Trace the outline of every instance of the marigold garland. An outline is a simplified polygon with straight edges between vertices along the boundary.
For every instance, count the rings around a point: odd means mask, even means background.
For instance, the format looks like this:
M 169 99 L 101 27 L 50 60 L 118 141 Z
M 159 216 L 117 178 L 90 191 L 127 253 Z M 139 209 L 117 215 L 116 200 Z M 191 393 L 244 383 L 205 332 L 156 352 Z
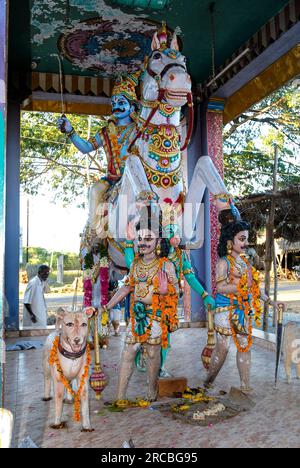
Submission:
M 130 315 L 132 334 L 135 337 L 139 343 L 146 343 L 150 337 L 153 324 L 158 311 L 161 311 L 162 346 L 163 350 L 168 348 L 168 335 L 169 331 L 175 331 L 178 327 L 178 318 L 177 314 L 178 298 L 174 285 L 168 283 L 168 293 L 165 297 L 159 294 L 159 280 L 156 275 L 153 282 L 153 286 L 152 311 L 148 325 L 143 335 L 138 335 L 135 331 L 134 301 L 131 302 Z M 133 292 L 135 288 L 135 277 L 134 277 L 136 262 L 135 262 L 132 273 L 130 277 L 130 283 L 131 291 Z M 165 262 L 169 262 L 167 258 L 161 258 L 159 261 L 159 269 L 161 270 Z
M 89 375 L 89 369 L 92 359 L 89 345 L 87 345 L 86 355 L 86 363 L 83 374 L 81 378 L 79 387 L 77 393 L 75 393 L 71 386 L 69 382 L 65 377 L 62 370 L 59 360 L 58 354 L 59 336 L 57 336 L 53 342 L 53 346 L 50 353 L 49 362 L 50 365 L 55 365 L 61 381 L 66 389 L 74 399 L 74 419 L 77 423 L 81 421 L 81 394 Z
M 260 300 L 261 293 L 260 292 L 260 286 L 259 275 L 256 269 L 250 265 L 247 259 L 243 257 L 243 260 L 248 268 L 247 272 L 241 277 L 237 288 L 238 290 L 237 297 L 239 308 L 244 310 L 245 315 L 248 319 L 249 323 L 248 334 L 248 342 L 246 347 L 244 348 L 240 345 L 237 336 L 237 334 L 232 325 L 232 319 L 235 308 L 234 302 L 235 298 L 235 294 L 230 294 L 230 299 L 231 303 L 229 320 L 230 322 L 232 334 L 235 344 L 239 352 L 244 353 L 248 352 L 251 348 L 253 343 L 252 333 L 253 329 L 253 325 L 251 313 L 254 309 L 254 320 L 258 327 L 261 325 L 261 320 L 262 310 Z M 233 284 L 234 277 L 235 259 L 229 255 L 228 259 L 231 265 L 230 276 L 230 280 Z

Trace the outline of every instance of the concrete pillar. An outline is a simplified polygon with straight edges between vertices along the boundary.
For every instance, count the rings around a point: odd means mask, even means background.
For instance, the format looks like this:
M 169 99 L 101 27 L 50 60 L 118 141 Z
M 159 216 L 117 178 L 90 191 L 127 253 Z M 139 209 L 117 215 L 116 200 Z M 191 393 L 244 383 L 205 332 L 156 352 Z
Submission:
M 191 181 L 195 167 L 199 158 L 207 153 L 205 152 L 206 146 L 206 122 L 205 118 L 203 119 L 203 105 L 198 105 L 195 109 L 195 132 L 190 146 L 188 152 L 188 177 Z M 191 255 L 192 265 L 195 271 L 197 277 L 204 287 L 209 289 L 209 282 L 206 281 L 208 277 L 210 281 L 210 271 L 207 276 L 207 263 L 205 259 L 206 254 L 206 250 L 210 245 L 210 241 L 209 226 L 206 225 L 209 223 L 209 217 L 207 212 L 205 222 L 206 236 L 203 248 L 191 251 Z M 206 319 L 205 308 L 201 297 L 192 290 L 191 293 L 191 322 L 205 322 Z M 204 200 L 208 198 L 206 194 Z
M 19 235 L 20 231 L 20 103 L 9 102 L 7 116 L 7 146 L 6 169 L 6 222 L 5 239 L 6 243 L 5 250 L 5 287 L 6 305 L 7 309 L 6 314 L 6 326 L 8 330 L 19 330 L 19 245 L 20 239 Z
M 207 147 L 208 153 L 222 178 L 224 178 L 224 166 L 223 143 L 223 115 L 225 103 L 224 99 L 211 98 L 209 102 L 206 116 L 207 130 Z M 218 259 L 217 249 L 220 235 L 220 229 L 218 221 L 218 215 L 216 207 L 211 202 L 210 207 L 210 222 L 211 244 L 211 281 L 212 291 L 215 296 L 216 292 L 216 266 Z
M 5 239 L 4 235 L 5 227 L 5 167 L 6 145 L 6 122 L 7 86 L 7 20 L 8 4 L 6 0 L 0 0 L 0 407 L 4 407 L 4 382 L 3 378 L 4 372 L 4 354 L 5 350 L 4 343 L 4 273 L 3 269 L 4 261 L 4 253 Z

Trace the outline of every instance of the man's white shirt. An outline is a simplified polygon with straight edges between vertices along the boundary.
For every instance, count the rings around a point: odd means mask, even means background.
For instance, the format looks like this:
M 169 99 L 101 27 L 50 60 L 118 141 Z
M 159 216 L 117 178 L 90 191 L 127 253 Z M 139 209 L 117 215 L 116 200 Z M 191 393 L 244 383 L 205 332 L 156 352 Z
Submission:
M 27 310 L 24 305 L 23 318 L 23 327 L 43 328 L 47 328 L 47 308 L 44 294 L 50 290 L 46 282 L 42 281 L 37 275 L 34 278 L 30 280 L 25 291 L 24 296 L 23 304 L 30 304 L 33 312 L 37 319 L 37 323 L 33 323 Z

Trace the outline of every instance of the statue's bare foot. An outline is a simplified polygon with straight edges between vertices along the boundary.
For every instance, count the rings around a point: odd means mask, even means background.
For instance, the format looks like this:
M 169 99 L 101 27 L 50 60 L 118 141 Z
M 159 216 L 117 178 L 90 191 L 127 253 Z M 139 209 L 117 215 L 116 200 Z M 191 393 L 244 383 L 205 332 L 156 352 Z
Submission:
M 160 372 L 159 377 L 162 378 L 170 378 L 173 376 L 165 369 L 161 369 Z
M 59 430 L 66 429 L 68 427 L 66 422 L 60 422 L 62 423 L 55 425 L 57 424 L 50 425 L 50 428 L 55 430 Z
M 253 392 L 255 390 L 251 387 L 245 387 L 241 386 L 240 388 L 241 392 L 246 393 L 244 394 L 249 394 Z
M 149 402 L 152 403 L 156 401 L 157 401 L 157 395 L 150 395 L 148 394 L 145 399 Z
M 215 386 L 214 385 L 214 384 L 207 381 L 205 381 L 203 385 L 206 390 L 213 390 Z

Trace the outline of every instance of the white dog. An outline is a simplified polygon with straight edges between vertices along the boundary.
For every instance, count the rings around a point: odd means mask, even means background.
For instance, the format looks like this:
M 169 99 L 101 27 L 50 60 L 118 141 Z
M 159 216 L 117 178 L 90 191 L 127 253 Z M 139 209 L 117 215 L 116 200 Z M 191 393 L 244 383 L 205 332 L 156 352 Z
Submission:
M 50 427 L 54 429 L 62 429 L 66 427 L 66 423 L 62 421 L 62 415 L 65 389 L 64 385 L 61 381 L 55 365 L 49 365 L 49 359 L 55 338 L 59 335 L 58 356 L 61 368 L 64 376 L 70 384 L 75 380 L 79 386 L 87 360 L 87 353 L 88 321 L 93 315 L 94 309 L 90 308 L 79 312 L 69 312 L 61 308 L 58 311 L 57 316 L 56 331 L 48 337 L 44 350 L 44 360 L 45 396 L 43 401 L 49 401 L 52 399 L 50 395 L 51 391 L 51 376 L 54 388 L 55 412 L 55 423 Z M 81 406 L 82 428 L 82 432 L 89 432 L 93 431 L 90 424 L 89 407 L 89 399 L 88 395 L 89 389 L 89 382 L 87 378 L 81 394 Z M 68 394 L 68 401 L 72 397 Z
M 300 379 L 300 330 L 299 323 L 294 322 L 290 322 L 285 326 L 283 347 L 285 368 L 288 383 L 292 382 L 291 381 L 292 375 L 292 363 L 296 364 L 297 379 Z

